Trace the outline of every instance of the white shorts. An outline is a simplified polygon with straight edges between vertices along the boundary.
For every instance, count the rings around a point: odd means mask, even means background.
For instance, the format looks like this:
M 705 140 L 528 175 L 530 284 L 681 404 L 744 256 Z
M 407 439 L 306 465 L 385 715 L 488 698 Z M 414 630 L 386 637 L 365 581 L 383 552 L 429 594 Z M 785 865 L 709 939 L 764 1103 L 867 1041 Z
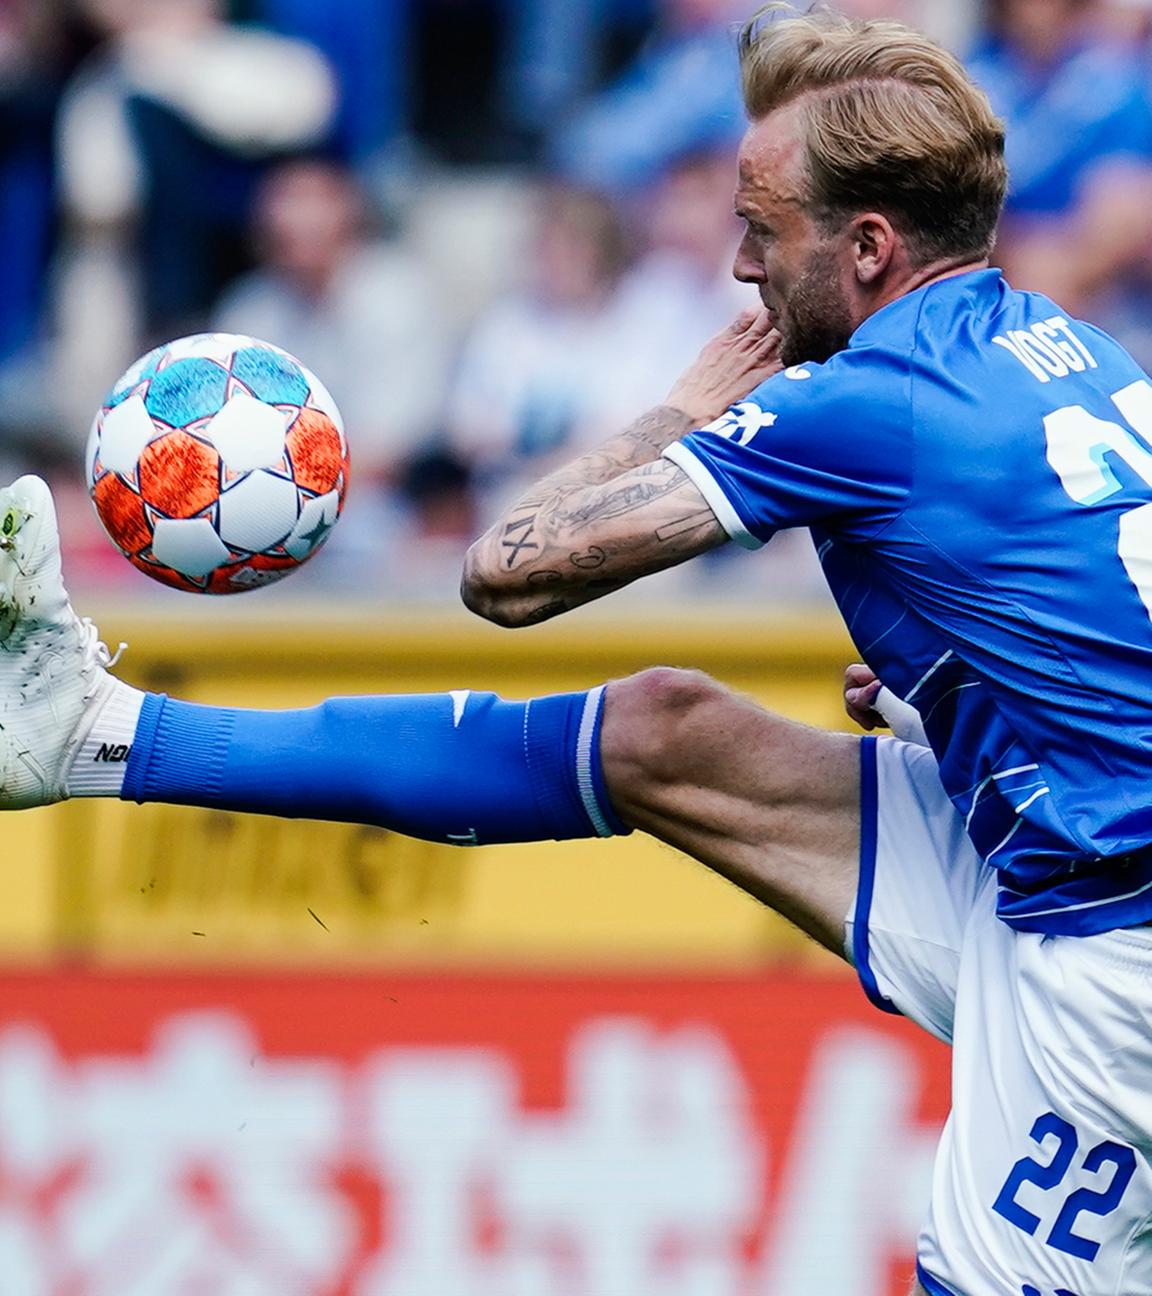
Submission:
M 1152 926 L 1088 937 L 1048 936 L 1014 931 L 995 917 L 996 874 L 977 857 L 942 787 L 931 752 L 888 737 L 863 743 L 861 875 L 857 900 L 847 926 L 849 949 L 868 997 L 953 1044 L 953 1107 L 937 1152 L 929 1217 L 917 1244 L 920 1281 L 932 1296 L 1152 1296 Z

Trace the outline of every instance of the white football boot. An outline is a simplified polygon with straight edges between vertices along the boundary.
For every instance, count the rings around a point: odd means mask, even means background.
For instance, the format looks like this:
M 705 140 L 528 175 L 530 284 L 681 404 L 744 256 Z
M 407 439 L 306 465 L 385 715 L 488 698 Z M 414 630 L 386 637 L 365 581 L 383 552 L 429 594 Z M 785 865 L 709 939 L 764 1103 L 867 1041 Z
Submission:
M 66 779 L 76 751 L 118 683 L 104 668 L 115 663 L 90 620 L 76 617 L 63 584 L 55 510 L 48 485 L 36 476 L 25 476 L 0 491 L 0 809 L 17 809 L 49 804 L 67 797 Z

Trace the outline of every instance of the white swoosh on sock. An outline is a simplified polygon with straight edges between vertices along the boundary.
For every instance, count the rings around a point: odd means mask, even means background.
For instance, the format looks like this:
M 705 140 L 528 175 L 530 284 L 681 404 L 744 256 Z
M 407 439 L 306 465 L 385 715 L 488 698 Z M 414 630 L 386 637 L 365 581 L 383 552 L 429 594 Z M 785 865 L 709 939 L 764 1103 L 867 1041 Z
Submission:
M 470 690 L 451 690 L 449 694 L 452 700 L 453 706 L 453 726 L 458 727 L 463 716 L 467 700 L 470 695 Z

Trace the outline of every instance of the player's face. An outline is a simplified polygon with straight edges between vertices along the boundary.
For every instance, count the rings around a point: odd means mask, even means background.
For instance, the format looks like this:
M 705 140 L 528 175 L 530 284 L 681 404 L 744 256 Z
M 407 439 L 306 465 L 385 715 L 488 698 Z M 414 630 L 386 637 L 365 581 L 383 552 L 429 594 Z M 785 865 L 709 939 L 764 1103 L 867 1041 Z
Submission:
M 807 207 L 804 150 L 798 138 L 794 111 L 786 107 L 751 125 L 741 146 L 735 210 L 746 226 L 733 268 L 736 279 L 755 285 L 781 336 L 781 358 L 786 365 L 825 360 L 845 346 L 857 323 L 845 285 L 850 271 L 850 245 L 842 238 L 823 232 Z

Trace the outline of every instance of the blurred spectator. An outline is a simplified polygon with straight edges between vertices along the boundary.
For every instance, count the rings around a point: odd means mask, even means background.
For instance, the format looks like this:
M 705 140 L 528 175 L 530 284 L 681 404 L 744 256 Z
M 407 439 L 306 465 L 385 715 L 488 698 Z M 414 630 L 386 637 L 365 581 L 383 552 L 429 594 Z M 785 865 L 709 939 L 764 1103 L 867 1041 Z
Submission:
M 643 254 L 621 282 L 617 306 L 623 318 L 629 359 L 625 369 L 633 380 L 626 394 L 633 413 L 659 402 L 710 336 L 730 324 L 740 310 L 757 304 L 756 290 L 733 279 L 732 266 L 741 231 L 732 210 L 736 160 L 731 150 L 690 153 L 672 162 L 665 173 L 645 190 L 636 209 Z
M 324 54 L 336 75 L 340 89 L 338 112 L 331 132 L 333 146 L 340 156 L 362 168 L 385 158 L 398 147 L 409 123 L 412 8 L 410 0 L 286 0 L 249 0 L 244 11 L 279 32 L 308 42 Z
M 500 81 L 502 116 L 514 138 L 518 133 L 521 155 L 532 157 L 557 120 L 574 112 L 599 84 L 632 57 L 653 22 L 654 0 L 517 0 L 504 0 L 506 31 Z M 620 61 L 621 50 L 628 49 L 629 59 Z
M 56 108 L 64 74 L 61 59 L 62 32 L 57 11 L 46 9 L 32 0 L 4 0 L 0 5 L 0 234 L 5 252 L 5 268 L 0 294 L 0 363 L 8 359 L 30 340 L 38 321 L 53 224 L 53 137 Z
M 1071 312 L 1092 317 L 1131 341 L 1114 316 L 1123 314 L 1124 278 L 1144 255 L 1152 237 L 1152 106 L 1149 101 L 1147 60 L 1143 51 L 1100 22 L 1103 7 L 1092 0 L 989 0 L 986 34 L 970 59 L 970 68 L 1006 121 L 1010 190 L 996 256 L 1015 286 L 1045 291 Z M 1136 308 L 1146 316 L 1149 304 L 1145 297 Z
M 55 185 L 53 159 L 56 111 L 72 53 L 62 9 L 32 0 L 0 0 L 0 243 L 4 250 L 4 272 L 0 284 L 0 466 L 8 473 L 43 464 L 44 442 L 54 438 L 57 421 L 50 402 L 44 401 L 41 343 L 47 270 L 55 239 Z
M 1115 37 L 1133 46 L 1142 46 L 1147 54 L 1152 36 L 1152 2 L 1148 0 L 1102 0 L 1098 22 Z
M 255 202 L 254 243 L 259 265 L 225 291 L 211 317 L 211 327 L 226 333 L 246 333 L 285 348 L 315 371 L 336 399 L 352 439 L 357 482 L 393 482 L 403 464 L 434 429 L 442 393 L 447 344 L 437 302 L 426 272 L 398 244 L 373 235 L 366 201 L 354 174 L 342 163 L 305 158 L 279 167 L 266 177 Z
M 254 241 L 259 268 L 238 280 L 222 297 L 211 318 L 213 329 L 253 335 L 285 348 L 315 371 L 335 397 L 353 439 L 356 482 L 393 483 L 408 459 L 424 445 L 436 424 L 445 380 L 448 343 L 434 292 L 422 266 L 396 242 L 373 236 L 364 194 L 349 167 L 327 160 L 300 160 L 271 171 L 257 195 L 254 219 Z
M 563 123 L 554 136 L 554 157 L 561 170 L 576 182 L 592 188 L 617 191 L 648 183 L 660 175 L 671 160 L 688 152 L 729 146 L 734 148 L 745 125 L 735 48 L 734 21 L 747 16 L 748 6 L 735 0 L 663 0 L 660 22 L 644 49 L 622 76 Z
M 158 341 L 197 327 L 220 286 L 237 267 L 254 187 L 270 159 L 322 141 L 335 111 L 335 87 L 325 62 L 310 45 L 224 23 L 220 0 L 80 0 L 89 18 L 109 39 L 78 74 L 67 96 L 60 133 L 61 180 L 70 217 L 85 231 L 134 230 L 147 341 Z
M 626 232 L 612 204 L 605 197 L 585 191 L 553 186 L 542 194 L 525 270 L 525 282 L 500 297 L 481 315 L 466 343 L 450 397 L 447 418 L 450 443 L 477 470 L 483 486 L 503 500 L 525 481 L 618 427 L 622 404 L 630 418 L 638 412 L 631 400 L 629 319 L 621 312 L 616 291 L 627 262 Z
M 413 71 L 412 121 L 418 141 L 436 158 L 451 163 L 526 164 L 538 157 L 541 143 L 561 117 L 578 108 L 587 96 L 629 62 L 649 31 L 660 0 L 423 0 L 411 8 Z M 312 0 L 286 0 L 296 4 L 310 4 Z M 279 4 L 283 0 L 259 0 L 264 4 Z

